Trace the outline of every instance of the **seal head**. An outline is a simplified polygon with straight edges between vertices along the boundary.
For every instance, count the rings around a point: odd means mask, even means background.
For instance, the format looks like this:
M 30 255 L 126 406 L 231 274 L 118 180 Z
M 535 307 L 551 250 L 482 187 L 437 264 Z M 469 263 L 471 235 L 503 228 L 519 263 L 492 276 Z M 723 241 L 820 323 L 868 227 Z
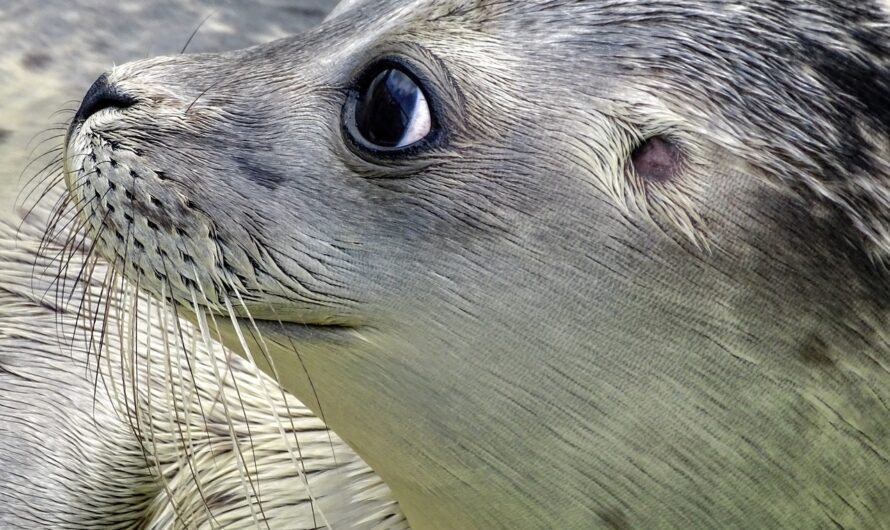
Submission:
M 889 58 L 887 16 L 874 2 L 814 1 L 495 1 L 368 0 L 351 2 L 318 28 L 300 36 L 233 53 L 160 58 L 126 64 L 106 74 L 107 105 L 89 104 L 67 137 L 67 183 L 101 252 L 140 287 L 177 304 L 199 323 L 214 316 L 221 340 L 255 361 L 324 418 L 388 482 L 414 528 L 555 528 L 882 527 L 890 518 L 890 349 L 887 344 L 887 276 L 880 265 L 887 254 Z

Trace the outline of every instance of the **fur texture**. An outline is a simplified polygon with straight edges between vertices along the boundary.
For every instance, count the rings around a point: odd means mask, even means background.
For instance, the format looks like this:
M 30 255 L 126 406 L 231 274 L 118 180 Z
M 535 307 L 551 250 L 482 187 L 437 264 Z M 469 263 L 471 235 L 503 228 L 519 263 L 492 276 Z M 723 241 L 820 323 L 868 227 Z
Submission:
M 110 70 L 107 82 L 133 101 L 74 123 L 66 143 L 65 172 L 71 202 L 100 253 L 136 286 L 175 306 L 207 333 L 249 358 L 326 420 L 384 478 L 415 528 L 882 528 L 890 524 L 890 352 L 887 339 L 888 137 L 888 14 L 873 1 L 563 0 L 355 0 L 307 34 L 239 52 L 149 59 Z M 422 84 L 440 133 L 436 141 L 388 156 L 355 148 L 343 109 L 368 72 L 395 61 Z M 675 150 L 672 173 L 653 182 L 634 171 L 633 156 L 653 138 Z
M 20 227 L 0 222 L 0 372 L 0 525 L 3 529 L 268 528 L 407 528 L 388 490 L 366 465 L 307 409 L 239 357 L 201 339 L 201 334 L 156 301 L 136 296 L 131 287 L 111 277 L 106 263 L 93 264 L 89 278 L 80 278 L 88 246 L 62 252 L 63 240 L 40 246 L 45 219 L 36 214 Z M 59 271 L 60 253 L 67 267 Z

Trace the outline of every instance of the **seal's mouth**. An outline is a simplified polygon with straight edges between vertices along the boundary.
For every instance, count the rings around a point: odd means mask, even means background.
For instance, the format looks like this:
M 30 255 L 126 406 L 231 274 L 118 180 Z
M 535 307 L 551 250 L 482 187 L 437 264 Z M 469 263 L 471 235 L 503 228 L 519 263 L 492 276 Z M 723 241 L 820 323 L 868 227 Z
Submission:
M 352 339 L 360 336 L 362 326 L 326 323 L 291 322 L 277 319 L 273 320 L 244 317 L 237 317 L 233 320 L 227 315 L 212 313 L 212 326 L 217 328 L 231 339 L 227 343 L 236 344 L 243 339 L 252 342 L 261 342 L 265 341 L 291 349 L 299 345 L 312 344 L 330 345 L 345 344 Z M 186 309 L 184 315 L 188 320 L 195 321 L 195 314 Z
M 319 323 L 300 321 L 294 321 L 262 319 L 253 319 L 240 317 L 236 319 L 242 327 L 255 327 L 262 331 L 268 332 L 275 335 L 284 334 L 296 337 L 316 338 L 337 336 L 345 334 L 360 328 L 361 326 L 338 323 Z
M 292 312 L 287 314 L 277 314 L 268 309 L 262 310 L 247 306 L 240 309 L 233 307 L 231 312 L 207 306 L 198 308 L 204 310 L 206 318 L 215 325 L 233 330 L 237 327 L 244 335 L 256 332 L 265 337 L 306 341 L 339 341 L 367 326 L 367 323 L 359 319 L 342 315 L 334 315 L 320 311 L 309 311 L 297 315 Z M 195 319 L 194 307 L 181 307 L 189 321 Z
M 217 318 L 229 318 L 233 315 L 237 320 L 260 322 L 278 326 L 284 325 L 311 328 L 340 328 L 344 329 L 361 327 L 366 324 L 364 320 L 352 314 L 347 314 L 328 306 L 313 306 L 306 304 L 295 304 L 292 300 L 287 307 L 280 304 L 272 304 L 267 301 L 255 302 L 241 299 L 238 294 L 234 298 L 230 297 L 232 304 L 230 309 L 210 305 L 203 307 L 207 312 L 211 313 Z
M 353 326 L 322 324 L 306 324 L 282 322 L 276 322 L 260 320 L 254 322 L 259 331 L 268 338 L 279 342 L 283 339 L 290 339 L 301 343 L 310 342 L 317 342 L 326 344 L 341 343 L 358 333 L 359 327 Z
M 246 333 L 255 328 L 269 334 L 311 340 L 337 337 L 364 324 L 354 314 L 345 314 L 333 298 L 327 304 L 293 292 L 277 293 L 266 292 L 265 285 L 237 286 L 238 279 L 253 273 L 254 279 L 266 272 L 259 258 L 236 261 L 252 263 L 249 271 L 240 270 L 228 260 L 232 247 L 222 246 L 207 234 L 213 231 L 200 226 L 200 217 L 176 223 L 167 216 L 170 226 L 161 226 L 164 215 L 140 204 L 140 189 L 128 185 L 126 172 L 132 172 L 133 163 L 118 159 L 117 153 L 93 142 L 88 121 L 71 128 L 66 139 L 67 149 L 78 154 L 77 158 L 65 156 L 64 176 L 70 196 L 78 206 L 83 225 L 95 243 L 95 251 L 114 263 L 119 272 L 159 299 L 173 301 L 186 316 L 200 312 L 220 323 L 231 325 L 233 321 Z M 186 235 L 183 226 L 190 226 L 191 233 Z M 156 198 L 162 194 L 154 190 L 151 195 Z M 256 296 L 257 289 L 266 296 Z

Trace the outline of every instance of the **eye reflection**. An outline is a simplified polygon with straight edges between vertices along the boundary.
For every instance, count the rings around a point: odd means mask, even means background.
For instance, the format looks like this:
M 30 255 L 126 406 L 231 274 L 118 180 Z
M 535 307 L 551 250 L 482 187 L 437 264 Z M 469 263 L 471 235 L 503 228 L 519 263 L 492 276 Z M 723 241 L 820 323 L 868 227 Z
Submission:
M 430 108 L 424 93 L 411 77 L 398 68 L 389 68 L 380 72 L 360 94 L 355 110 L 356 128 L 366 141 L 375 146 L 386 148 L 399 148 L 409 146 L 426 138 L 431 131 L 432 123 Z

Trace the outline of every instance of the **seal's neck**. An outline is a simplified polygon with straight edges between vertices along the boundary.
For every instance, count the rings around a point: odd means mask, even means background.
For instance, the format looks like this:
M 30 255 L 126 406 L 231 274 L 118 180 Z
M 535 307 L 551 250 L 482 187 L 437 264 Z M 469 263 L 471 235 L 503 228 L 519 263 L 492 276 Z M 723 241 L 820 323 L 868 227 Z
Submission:
M 764 325 L 758 337 L 733 328 L 737 323 L 713 321 L 698 335 L 671 336 L 668 329 L 658 330 L 666 339 L 658 346 L 643 350 L 561 347 L 555 339 L 542 355 L 496 360 L 493 353 L 479 353 L 498 367 L 494 372 L 468 359 L 457 369 L 453 359 L 393 349 L 356 357 L 335 370 L 339 383 L 359 394 L 344 400 L 325 390 L 321 396 L 333 428 L 363 456 L 393 490 L 413 528 L 591 528 L 652 527 L 660 522 L 680 529 L 689 513 L 727 513 L 752 498 L 767 502 L 760 492 L 764 484 L 782 484 L 791 477 L 783 465 L 792 465 L 808 492 L 818 497 L 833 487 L 855 497 L 865 493 L 855 477 L 870 473 L 869 466 L 885 466 L 890 410 L 880 404 L 890 402 L 890 348 L 881 333 L 841 332 L 836 325 L 799 322 L 797 328 Z M 827 464 L 840 469 L 828 482 L 817 481 Z M 507 337 L 501 337 L 501 351 L 523 351 Z M 316 386 L 325 388 L 323 367 L 319 367 Z M 852 422 L 858 430 L 837 429 L 838 422 Z M 874 450 L 863 455 L 862 443 Z

